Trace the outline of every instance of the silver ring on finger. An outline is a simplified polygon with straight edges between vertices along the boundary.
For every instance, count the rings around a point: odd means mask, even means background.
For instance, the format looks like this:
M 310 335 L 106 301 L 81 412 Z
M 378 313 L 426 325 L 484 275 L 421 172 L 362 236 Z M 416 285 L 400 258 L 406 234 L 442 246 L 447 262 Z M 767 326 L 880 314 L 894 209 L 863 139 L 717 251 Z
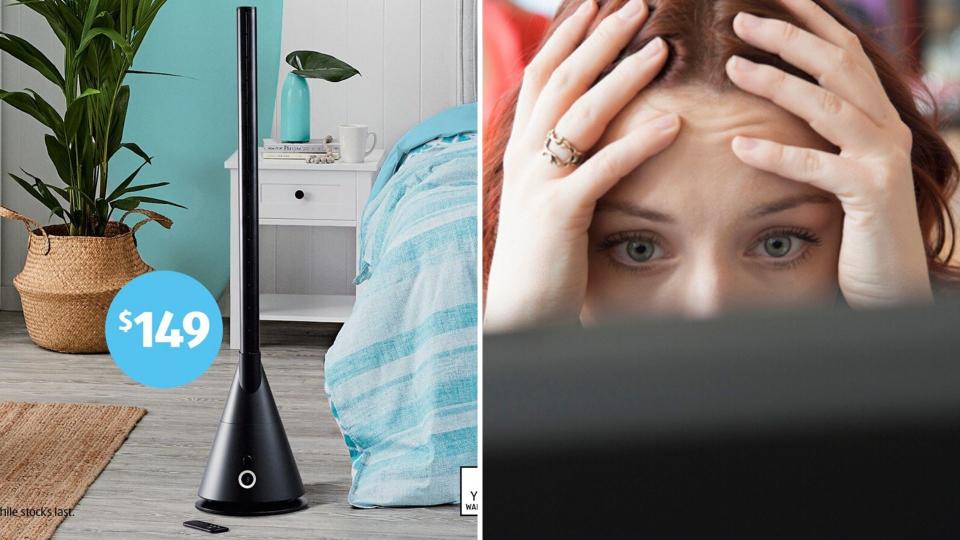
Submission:
M 581 163 L 583 159 L 583 153 L 576 148 L 572 143 L 563 137 L 556 134 L 555 129 L 551 129 L 546 138 L 542 155 L 549 157 L 551 164 L 560 167 L 565 167 Z

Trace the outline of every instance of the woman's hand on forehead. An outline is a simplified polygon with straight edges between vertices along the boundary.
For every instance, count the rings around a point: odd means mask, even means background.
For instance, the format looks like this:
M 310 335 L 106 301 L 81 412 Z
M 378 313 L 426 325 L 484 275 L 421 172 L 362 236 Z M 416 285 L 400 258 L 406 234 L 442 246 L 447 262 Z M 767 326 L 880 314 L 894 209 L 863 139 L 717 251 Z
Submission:
M 658 75 L 669 56 L 666 42 L 658 37 L 619 63 L 611 73 L 596 83 L 603 69 L 616 59 L 636 36 L 649 14 L 645 0 L 631 0 L 601 21 L 593 32 L 589 31 L 598 11 L 594 0 L 585 0 L 553 33 L 525 71 L 510 139 L 504 154 L 503 179 L 497 237 L 489 276 L 485 316 L 486 329 L 494 330 L 558 320 L 578 321 L 586 292 L 588 232 L 597 200 L 622 178 L 672 143 L 681 127 L 677 114 L 664 114 L 650 118 L 642 126 L 594 151 L 611 121 Z
M 840 287 L 848 303 L 856 308 L 912 302 L 929 302 L 932 298 L 927 260 L 915 198 L 911 156 L 912 135 L 884 90 L 876 70 L 856 34 L 837 21 L 812 0 L 780 0 L 809 31 L 782 20 L 762 18 L 743 12 L 734 19 L 734 32 L 748 44 L 777 55 L 814 77 L 820 84 L 814 84 L 775 67 L 732 56 L 727 65 L 728 76 L 740 89 L 767 99 L 806 121 L 815 131 L 841 150 L 837 153 L 785 144 L 770 140 L 736 136 L 732 144 L 733 151 L 745 164 L 834 193 L 846 211 L 839 267 Z

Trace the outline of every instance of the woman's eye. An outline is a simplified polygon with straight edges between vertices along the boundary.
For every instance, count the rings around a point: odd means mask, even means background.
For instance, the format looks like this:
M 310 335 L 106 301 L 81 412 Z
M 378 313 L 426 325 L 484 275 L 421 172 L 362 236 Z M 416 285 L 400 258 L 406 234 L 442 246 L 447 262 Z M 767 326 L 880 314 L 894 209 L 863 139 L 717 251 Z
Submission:
M 759 241 L 750 254 L 757 257 L 765 258 L 777 261 L 783 261 L 793 259 L 803 250 L 805 245 L 811 241 L 794 234 L 781 233 L 768 236 Z
M 767 238 L 763 244 L 764 249 L 767 255 L 771 257 L 778 258 L 784 257 L 790 253 L 792 244 L 792 236 L 777 236 L 775 237 Z
M 626 265 L 635 265 L 647 263 L 660 258 L 663 256 L 663 250 L 659 244 L 650 239 L 632 239 L 623 241 L 616 245 L 613 250 L 614 258 L 619 262 Z

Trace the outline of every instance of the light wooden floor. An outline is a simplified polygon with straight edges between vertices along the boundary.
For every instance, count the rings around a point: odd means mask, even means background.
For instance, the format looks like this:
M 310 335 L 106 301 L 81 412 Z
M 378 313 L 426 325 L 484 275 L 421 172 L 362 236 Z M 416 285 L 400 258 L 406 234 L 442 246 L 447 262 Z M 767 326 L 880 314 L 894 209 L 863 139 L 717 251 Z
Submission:
M 236 352 L 222 351 L 206 375 L 186 387 L 170 390 L 147 389 L 129 380 L 106 355 L 62 355 L 39 349 L 28 339 L 20 313 L 0 311 L 0 400 L 114 403 L 144 407 L 149 411 L 70 516 L 59 528 L 55 539 L 93 538 L 100 539 L 206 538 L 271 539 L 342 538 L 445 538 L 476 536 L 476 518 L 461 517 L 456 506 L 427 508 L 356 510 L 346 503 L 350 474 L 347 452 L 328 407 L 323 388 L 322 360 L 340 325 L 264 323 L 262 333 L 264 363 L 306 488 L 310 509 L 293 514 L 254 518 L 215 517 L 195 510 L 193 505 L 209 449 L 236 366 Z M 199 519 L 229 526 L 231 532 L 216 537 L 182 527 L 183 520 Z

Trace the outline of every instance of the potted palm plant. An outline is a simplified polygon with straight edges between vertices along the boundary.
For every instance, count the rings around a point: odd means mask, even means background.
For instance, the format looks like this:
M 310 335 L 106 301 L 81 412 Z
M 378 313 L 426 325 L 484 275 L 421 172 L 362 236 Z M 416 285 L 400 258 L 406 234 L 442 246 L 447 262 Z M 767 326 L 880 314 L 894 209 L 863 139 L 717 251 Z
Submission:
M 14 91 L 0 90 L 0 100 L 36 119 L 47 129 L 43 141 L 58 178 L 45 180 L 21 168 L 22 174 L 10 174 L 15 182 L 50 211 L 47 221 L 57 218 L 61 223 L 44 226 L 11 210 L 0 207 L 0 216 L 24 222 L 29 234 L 28 253 L 23 271 L 13 280 L 22 300 L 27 329 L 34 342 L 43 347 L 64 352 L 105 352 L 104 321 L 108 307 L 117 291 L 131 279 L 150 270 L 137 253 L 134 235 L 141 225 L 154 220 L 169 229 L 172 221 L 140 206 L 176 203 L 144 195 L 168 182 L 134 184 L 134 180 L 152 158 L 137 144 L 122 140 L 131 88 L 123 82 L 129 74 L 163 74 L 132 70 L 134 59 L 152 23 L 167 0 L 27 0 L 18 5 L 41 14 L 64 47 L 63 71 L 26 39 L 0 32 L 0 49 L 41 74 L 63 94 L 63 114 L 34 90 Z M 110 190 L 110 159 L 121 150 L 132 152 L 143 162 Z M 131 228 L 123 223 L 128 214 L 139 214 L 145 218 Z

